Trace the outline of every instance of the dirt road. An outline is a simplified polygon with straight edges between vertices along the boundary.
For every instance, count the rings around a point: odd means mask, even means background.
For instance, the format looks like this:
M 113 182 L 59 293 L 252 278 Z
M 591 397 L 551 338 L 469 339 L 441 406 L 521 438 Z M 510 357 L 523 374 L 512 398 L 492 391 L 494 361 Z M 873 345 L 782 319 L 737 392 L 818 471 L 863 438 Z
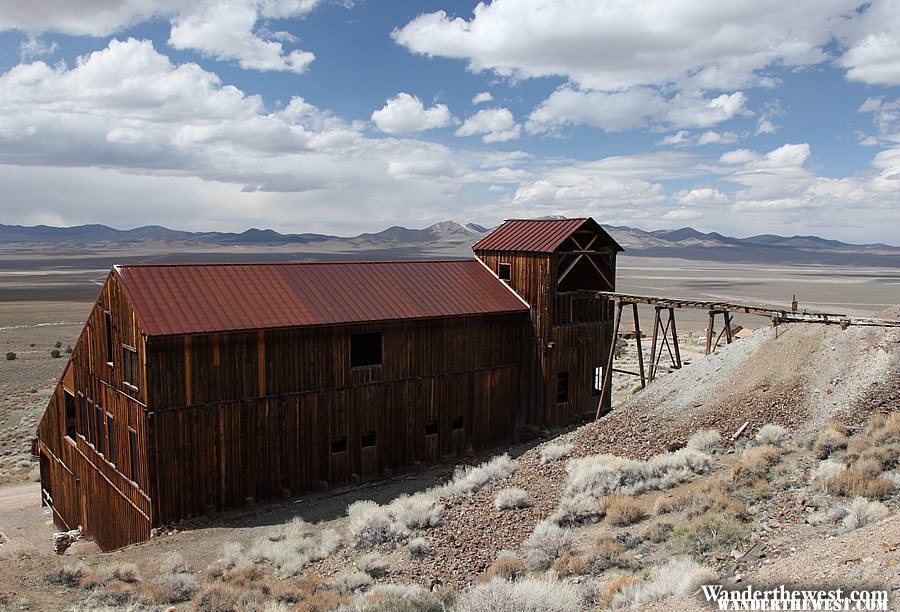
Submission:
M 18 510 L 28 508 L 36 508 L 40 506 L 40 483 L 25 483 L 0 487 L 0 516 L 10 511 Z

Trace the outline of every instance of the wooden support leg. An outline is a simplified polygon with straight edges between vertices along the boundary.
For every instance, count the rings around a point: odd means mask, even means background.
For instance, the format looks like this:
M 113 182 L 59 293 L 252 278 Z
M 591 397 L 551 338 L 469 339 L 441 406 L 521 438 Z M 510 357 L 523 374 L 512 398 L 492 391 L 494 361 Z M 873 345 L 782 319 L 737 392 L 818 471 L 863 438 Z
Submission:
M 612 398 L 610 386 L 614 364 L 614 360 L 621 318 L 624 304 L 618 301 L 607 361 L 607 366 L 604 372 L 601 393 L 601 400 L 598 404 L 595 420 L 599 418 L 603 404 L 602 397 L 609 391 L 610 403 Z
M 649 369 L 649 380 L 653 381 L 655 377 L 657 359 L 656 355 L 657 351 L 657 346 L 660 324 L 660 306 L 655 307 L 654 325 L 651 346 L 651 357 Z
M 639 369 L 642 389 L 646 387 L 646 378 L 644 364 L 644 360 L 642 348 L 642 344 L 637 303 L 632 303 L 633 311 L 635 334 L 637 346 Z
M 679 370 L 682 366 L 682 363 L 677 335 L 675 317 L 674 308 L 669 308 L 669 319 L 671 323 L 671 330 L 675 361 L 675 368 Z
M 732 343 L 733 339 L 732 335 L 731 316 L 729 311 L 724 311 L 723 315 L 725 322 L 725 328 L 726 340 L 727 344 Z
M 706 341 L 705 353 L 708 357 L 712 349 L 712 338 L 714 331 L 714 321 L 715 311 L 709 310 L 709 316 L 707 332 Z

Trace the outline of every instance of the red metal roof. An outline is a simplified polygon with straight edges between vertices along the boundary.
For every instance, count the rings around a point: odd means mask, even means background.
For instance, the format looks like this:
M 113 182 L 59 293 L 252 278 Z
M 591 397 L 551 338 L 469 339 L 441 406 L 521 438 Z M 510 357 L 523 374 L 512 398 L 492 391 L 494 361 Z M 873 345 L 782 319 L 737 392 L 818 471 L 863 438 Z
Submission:
M 530 220 L 508 220 L 472 246 L 473 250 L 552 253 L 557 249 L 576 231 L 588 223 L 591 229 L 601 232 L 608 245 L 619 251 L 623 250 L 605 230 L 591 218 L 574 218 L 576 219 Z
M 136 265 L 114 267 L 148 335 L 170 335 L 287 327 L 341 324 L 388 320 L 430 318 L 527 311 L 526 304 L 479 262 L 474 260 L 428 261 L 296 263 Z

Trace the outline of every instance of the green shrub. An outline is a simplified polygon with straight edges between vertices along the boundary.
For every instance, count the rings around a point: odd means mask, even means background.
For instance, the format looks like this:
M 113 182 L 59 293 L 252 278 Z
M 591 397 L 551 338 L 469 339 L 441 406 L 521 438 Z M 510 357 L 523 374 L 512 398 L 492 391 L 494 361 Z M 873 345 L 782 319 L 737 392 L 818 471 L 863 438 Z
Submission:
M 57 349 L 52 349 L 50 353 L 51 357 L 55 358 L 59 358 L 61 355 L 60 351 Z
M 58 349 L 62 347 L 62 342 L 58 341 L 54 344 L 54 347 Z
M 14 352 L 12 352 L 11 351 L 6 353 L 6 359 L 10 361 L 17 359 L 17 354 Z

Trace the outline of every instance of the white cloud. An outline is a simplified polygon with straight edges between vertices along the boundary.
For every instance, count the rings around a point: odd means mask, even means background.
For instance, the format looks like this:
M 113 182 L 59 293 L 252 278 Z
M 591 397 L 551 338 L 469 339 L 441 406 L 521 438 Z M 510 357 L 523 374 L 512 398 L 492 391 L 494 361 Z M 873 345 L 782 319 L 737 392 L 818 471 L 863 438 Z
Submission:
M 476 5 L 472 19 L 452 18 L 442 11 L 421 15 L 391 34 L 398 43 L 419 54 L 465 59 L 471 71 L 492 71 L 499 75 L 520 79 L 544 76 L 564 76 L 583 89 L 614 91 L 641 85 L 691 81 L 695 88 L 720 90 L 772 83 L 760 71 L 773 64 L 799 68 L 824 61 L 827 57 L 821 48 L 832 39 L 832 20 L 860 4 L 853 0 L 811 0 L 786 3 L 775 0 L 744 0 L 716 4 L 654 0 L 642 3 L 598 3 L 592 0 L 496 0 Z
M 404 92 L 400 92 L 393 98 L 387 100 L 384 107 L 372 113 L 371 119 L 381 131 L 391 134 L 419 132 L 430 129 L 446 127 L 456 121 L 445 104 L 438 104 L 426 109 L 421 101 L 416 97 Z
M 675 195 L 680 203 L 686 205 L 709 204 L 724 204 L 728 202 L 728 197 L 717 189 L 708 187 L 702 187 L 689 190 L 682 190 Z
M 486 92 L 481 92 L 475 95 L 472 99 L 472 104 L 475 105 L 492 101 L 493 97 L 490 92 L 484 91 Z
M 482 141 L 486 143 L 501 142 L 520 138 L 521 126 L 517 124 L 511 112 L 505 108 L 490 108 L 481 110 L 466 119 L 455 133 L 459 137 L 478 135 L 482 135 Z
M 870 137 L 863 139 L 863 144 L 877 144 L 881 142 L 895 143 L 900 141 L 900 99 L 889 100 L 881 96 L 867 98 L 857 111 L 861 113 L 871 113 L 874 123 L 880 138 Z
M 718 144 L 731 144 L 737 142 L 739 139 L 739 135 L 734 132 L 725 132 L 721 133 L 714 131 L 706 131 L 697 137 L 697 145 Z
M 662 218 L 666 220 L 679 221 L 685 221 L 697 219 L 703 217 L 703 213 L 697 210 L 685 209 L 677 209 L 671 210 L 663 214 Z
M 48 44 L 39 37 L 33 36 L 29 36 L 20 43 L 19 52 L 21 61 L 25 61 L 37 58 L 50 56 L 57 52 L 59 48 L 56 42 L 52 41 Z
M 47 0 L 40 2 L 12 2 L 0 4 L 0 30 L 17 29 L 30 33 L 57 32 L 72 35 L 107 36 L 153 18 L 169 19 L 171 24 L 169 44 L 178 49 L 189 49 L 219 60 L 236 61 L 242 68 L 266 71 L 304 72 L 314 59 L 314 53 L 297 49 L 287 50 L 283 44 L 297 42 L 296 36 L 287 32 L 273 32 L 264 27 L 256 28 L 257 24 L 265 20 L 303 17 L 317 6 L 321 0 L 205 0 L 194 2 L 177 2 L 173 0 L 126 0 L 119 2 L 104 0 L 83 0 L 76 2 L 61 0 Z
M 727 152 L 721 155 L 719 161 L 725 164 L 731 165 L 744 164 L 751 162 L 759 158 L 758 154 L 748 149 L 738 149 L 736 150 Z
M 692 94 L 679 93 L 668 98 L 655 89 L 648 87 L 640 87 L 618 92 L 582 91 L 565 85 L 553 93 L 530 114 L 526 126 L 527 130 L 534 133 L 553 132 L 566 125 L 588 124 L 612 132 L 659 126 L 669 129 L 709 127 L 746 112 L 744 106 L 746 97 L 741 91 L 712 98 L 705 98 L 699 91 Z
M 678 132 L 666 136 L 655 143 L 658 145 L 671 145 L 686 144 L 689 140 L 690 133 L 686 130 L 679 130 Z
M 849 80 L 861 82 L 871 85 L 884 85 L 891 86 L 900 85 L 900 2 L 896 0 L 877 0 L 867 4 L 851 19 L 844 20 L 839 27 L 839 39 L 846 50 L 837 61 L 840 66 L 847 69 L 846 76 Z

